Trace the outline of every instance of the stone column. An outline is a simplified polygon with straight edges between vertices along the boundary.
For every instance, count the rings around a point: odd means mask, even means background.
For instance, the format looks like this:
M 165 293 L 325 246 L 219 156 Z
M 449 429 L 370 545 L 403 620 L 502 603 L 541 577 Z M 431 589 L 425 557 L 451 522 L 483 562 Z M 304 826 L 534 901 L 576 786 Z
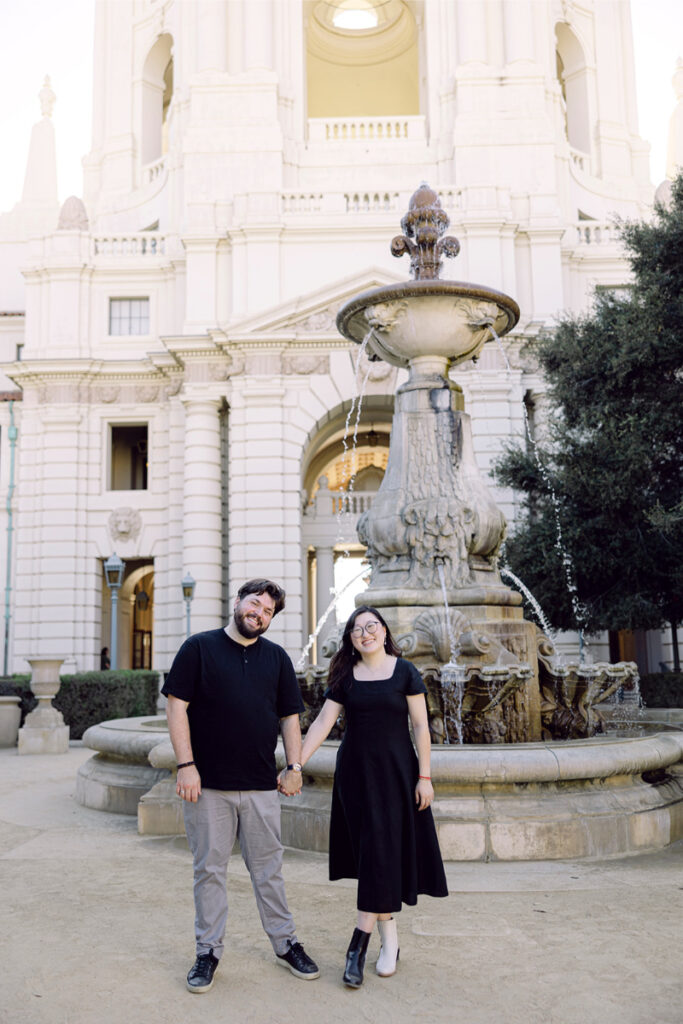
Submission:
M 331 591 L 334 586 L 334 549 L 330 546 L 317 546 L 316 551 L 316 625 L 332 600 L 332 595 Z M 327 660 L 322 657 L 321 650 L 325 640 L 336 624 L 336 619 L 334 611 L 332 611 L 317 637 L 317 662 L 322 663 Z
M 273 69 L 273 12 L 271 0 L 260 0 L 256 2 L 248 0 L 244 3 L 243 12 L 244 50 L 244 70 L 255 68 Z
M 530 62 L 534 60 L 534 30 L 530 0 L 503 0 L 503 36 L 505 51 L 505 60 L 507 64 L 521 61 Z
M 457 7 L 457 47 L 459 64 L 475 63 L 486 64 L 488 60 L 488 46 L 486 5 L 478 0 L 459 0 Z
M 222 545 L 221 454 L 219 409 L 220 399 L 185 397 L 183 401 L 185 412 L 183 530 L 183 573 L 189 571 L 197 582 L 191 609 L 191 633 L 219 627 L 222 623 L 221 585 L 223 556 Z M 180 581 L 178 581 L 178 599 L 180 603 Z
M 63 661 L 61 657 L 28 658 L 32 670 L 31 690 L 38 699 L 40 705 L 26 717 L 24 726 L 18 732 L 18 754 L 44 754 L 67 753 L 69 746 L 69 728 L 64 722 L 63 716 L 52 704 L 52 700 L 56 695 L 60 686 L 60 671 Z
M 224 71 L 226 66 L 226 5 L 222 3 L 217 3 L 212 0 L 201 0 L 196 4 L 197 44 L 197 71 L 213 70 L 218 71 Z

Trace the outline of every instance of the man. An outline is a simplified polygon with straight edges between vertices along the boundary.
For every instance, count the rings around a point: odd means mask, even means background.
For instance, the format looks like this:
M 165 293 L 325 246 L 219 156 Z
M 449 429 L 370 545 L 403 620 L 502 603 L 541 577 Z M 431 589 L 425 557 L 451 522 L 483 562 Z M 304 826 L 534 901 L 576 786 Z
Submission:
M 293 795 L 301 791 L 301 738 L 298 714 L 304 709 L 292 662 L 282 648 L 262 637 L 285 602 L 285 593 L 275 582 L 256 578 L 240 587 L 229 626 L 193 635 L 180 647 L 162 690 L 168 698 L 167 716 L 171 739 L 178 764 L 176 791 L 183 801 L 186 830 L 194 864 L 196 960 L 187 977 L 187 988 L 195 994 L 210 990 L 222 951 L 228 911 L 226 884 L 227 865 L 236 835 L 251 879 L 261 920 L 279 963 L 301 979 L 316 979 L 320 972 L 296 938 L 293 920 L 287 905 L 282 874 L 282 846 L 280 836 L 280 812 L 274 753 L 280 727 L 288 766 L 279 783 L 284 794 Z

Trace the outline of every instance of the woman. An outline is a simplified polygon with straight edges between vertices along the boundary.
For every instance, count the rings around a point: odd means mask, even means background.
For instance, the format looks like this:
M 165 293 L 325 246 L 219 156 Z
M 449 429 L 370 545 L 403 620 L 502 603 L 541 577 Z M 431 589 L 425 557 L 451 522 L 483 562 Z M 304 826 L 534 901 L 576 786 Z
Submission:
M 419 893 L 447 897 L 447 886 L 430 806 L 435 797 L 430 776 L 430 738 L 424 685 L 416 668 L 402 658 L 384 619 L 374 607 L 361 606 L 348 618 L 339 649 L 331 661 L 324 706 L 308 731 L 301 751 L 304 765 L 327 736 L 344 708 L 346 712 L 346 730 L 338 752 L 334 781 L 330 827 L 329 858 L 329 879 L 358 878 L 357 923 L 347 953 L 343 983 L 355 989 L 361 986 L 368 941 L 377 921 L 382 945 L 375 969 L 383 977 L 394 975 L 399 954 L 396 922 L 391 914 L 399 912 L 403 903 L 415 905 Z M 412 724 L 418 757 L 413 747 L 408 726 L 408 716 Z

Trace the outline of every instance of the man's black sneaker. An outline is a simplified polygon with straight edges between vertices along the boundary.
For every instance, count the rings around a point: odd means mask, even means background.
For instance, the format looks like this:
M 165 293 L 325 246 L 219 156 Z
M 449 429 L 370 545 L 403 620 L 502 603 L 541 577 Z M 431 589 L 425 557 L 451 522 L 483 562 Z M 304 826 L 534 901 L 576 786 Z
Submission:
M 214 974 L 219 962 L 212 952 L 198 955 L 194 964 L 187 976 L 187 987 L 190 992 L 201 993 L 208 991 L 212 987 L 214 979 Z
M 293 943 L 289 940 L 289 948 L 287 952 L 283 954 L 276 954 L 278 963 L 289 970 L 293 974 L 298 977 L 305 980 L 312 980 L 320 977 L 320 972 L 316 964 L 305 952 L 302 945 L 299 942 Z

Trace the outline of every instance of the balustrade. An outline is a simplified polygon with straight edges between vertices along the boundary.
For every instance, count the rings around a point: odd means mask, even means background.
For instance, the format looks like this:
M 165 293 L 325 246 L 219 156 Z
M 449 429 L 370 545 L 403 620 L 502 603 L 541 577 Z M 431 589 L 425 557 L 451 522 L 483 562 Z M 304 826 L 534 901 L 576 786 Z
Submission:
M 335 492 L 321 489 L 316 495 L 311 504 L 306 506 L 303 513 L 305 517 L 318 520 L 325 519 L 334 519 L 341 514 L 347 514 L 355 516 L 359 516 L 370 508 L 376 492 L 351 491 L 347 492 Z
M 166 158 L 164 156 L 142 167 L 142 181 L 143 185 L 148 185 L 154 183 L 163 173 L 165 169 Z
M 96 235 L 92 240 L 92 252 L 94 256 L 151 257 L 165 255 L 166 249 L 166 235 L 154 232 L 141 232 L 137 233 Z
M 618 241 L 618 236 L 616 226 L 608 221 L 579 221 L 574 223 L 573 230 L 575 235 L 576 243 L 580 245 L 601 246 L 611 245 Z
M 334 143 L 419 141 L 425 142 L 425 118 L 421 116 L 400 116 L 384 117 L 347 118 L 322 118 L 308 119 L 309 143 Z

